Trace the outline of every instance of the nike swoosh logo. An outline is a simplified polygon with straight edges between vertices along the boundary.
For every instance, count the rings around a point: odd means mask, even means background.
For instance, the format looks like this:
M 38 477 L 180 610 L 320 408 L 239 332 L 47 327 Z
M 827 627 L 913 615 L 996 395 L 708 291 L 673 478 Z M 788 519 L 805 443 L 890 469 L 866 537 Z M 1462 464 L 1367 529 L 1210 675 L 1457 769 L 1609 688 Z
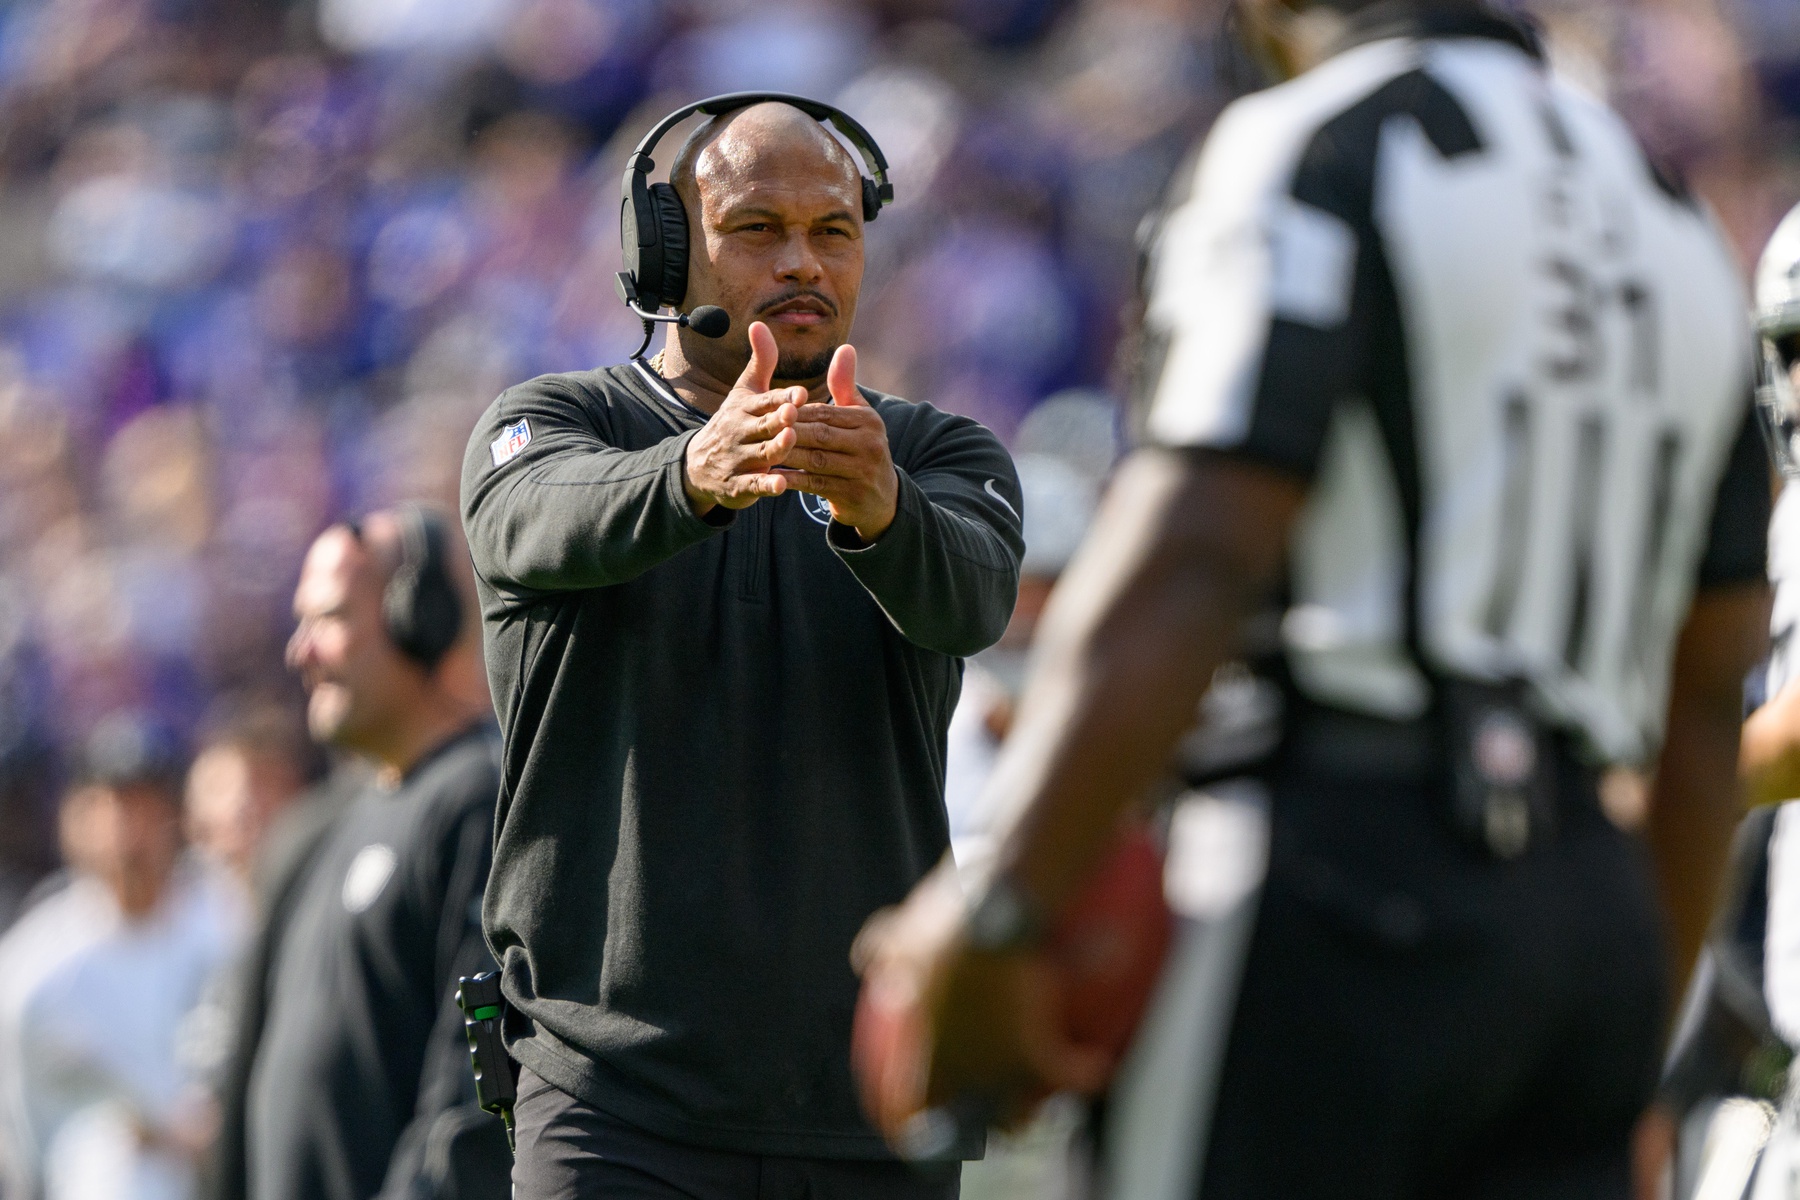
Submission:
M 1019 513 L 1008 500 L 997 491 L 995 478 L 988 478 L 984 484 L 984 491 L 999 502 L 1014 516 L 1015 520 L 1023 520 Z

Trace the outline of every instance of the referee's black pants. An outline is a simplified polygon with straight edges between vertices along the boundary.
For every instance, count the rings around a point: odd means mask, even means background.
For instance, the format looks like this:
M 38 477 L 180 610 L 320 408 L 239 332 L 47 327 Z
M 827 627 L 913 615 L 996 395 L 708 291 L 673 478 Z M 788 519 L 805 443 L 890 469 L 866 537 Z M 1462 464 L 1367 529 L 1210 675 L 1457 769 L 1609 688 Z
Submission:
M 517 1153 L 513 1169 L 513 1200 L 957 1200 L 960 1188 L 960 1167 L 939 1168 L 929 1179 L 901 1162 L 811 1159 L 726 1152 L 679 1144 L 655 1137 L 558 1090 L 527 1069 L 522 1069 L 515 1109 Z
M 1200 1188 L 1204 1200 L 1561 1197 L 1601 1200 L 1629 1197 L 1629 1137 L 1656 1084 L 1666 996 L 1660 920 L 1646 852 L 1637 838 L 1618 831 L 1598 808 L 1592 774 L 1565 762 L 1559 769 L 1561 833 L 1509 863 L 1482 856 L 1459 842 L 1438 810 L 1440 789 L 1399 780 L 1328 778 L 1316 770 L 1277 772 L 1271 790 L 1271 861 L 1223 1064 Z

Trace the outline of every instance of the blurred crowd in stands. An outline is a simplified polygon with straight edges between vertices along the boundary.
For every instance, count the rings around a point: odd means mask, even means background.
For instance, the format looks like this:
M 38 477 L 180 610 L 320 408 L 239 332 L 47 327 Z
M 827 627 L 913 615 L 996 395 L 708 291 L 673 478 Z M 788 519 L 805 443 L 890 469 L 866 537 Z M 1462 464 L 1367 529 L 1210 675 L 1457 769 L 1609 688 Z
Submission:
M 473 419 L 503 387 L 529 376 L 622 360 L 641 332 L 616 298 L 618 178 L 629 146 L 665 110 L 715 91 L 772 88 L 828 98 L 864 120 L 890 158 L 898 201 L 869 232 L 870 272 L 857 327 L 865 381 L 980 418 L 1011 441 L 1043 401 L 1112 405 L 1134 289 L 1134 234 L 1192 143 L 1248 76 L 1218 34 L 1223 0 L 0 0 L 0 930 L 59 864 L 105 886 L 129 914 L 121 855 L 166 884 L 205 869 L 240 880 L 273 813 L 320 775 L 281 656 L 302 551 L 329 520 L 408 496 L 453 506 L 461 451 Z M 1791 0 L 1518 0 L 1545 27 L 1558 65 L 1621 105 L 1648 145 L 1714 205 L 1746 263 L 1800 188 L 1800 5 Z M 1077 418 L 1062 427 L 1107 441 L 1105 456 L 1052 445 L 1093 491 L 1112 451 L 1106 423 Z M 195 1005 L 219 953 L 191 947 L 177 964 Z M 241 919 L 229 912 L 168 938 L 228 942 Z M 182 1068 L 162 1063 L 152 1093 L 174 1098 Z M 119 768 L 121 728 L 139 739 L 137 767 Z

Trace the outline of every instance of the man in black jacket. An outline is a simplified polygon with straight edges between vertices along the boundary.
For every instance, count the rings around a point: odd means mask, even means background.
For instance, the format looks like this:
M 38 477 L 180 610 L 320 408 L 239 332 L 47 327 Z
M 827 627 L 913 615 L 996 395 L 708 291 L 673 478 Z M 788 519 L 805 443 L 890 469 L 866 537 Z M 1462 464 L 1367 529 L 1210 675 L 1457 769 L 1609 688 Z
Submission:
M 472 665 L 458 634 L 465 610 L 453 581 L 457 558 L 441 518 L 411 506 L 326 530 L 309 550 L 294 601 L 298 624 L 287 654 L 309 693 L 308 719 L 314 738 L 369 760 L 374 770 L 326 821 L 289 829 L 276 878 L 264 880 L 265 924 L 248 957 L 237 1051 L 226 1082 L 214 1187 L 221 1200 L 501 1200 L 506 1195 L 507 1151 L 500 1123 L 475 1107 L 461 1018 L 453 999 L 458 977 L 491 968 L 477 917 L 490 857 L 500 747 L 490 719 L 461 677 Z
M 955 1176 L 922 1179 L 894 1161 L 858 1111 L 847 1060 L 855 987 L 847 952 L 864 917 L 902 896 L 947 850 L 943 747 L 965 657 L 999 638 L 1015 598 L 1021 544 L 1017 479 L 1002 445 L 978 423 L 858 387 L 848 335 L 864 265 L 857 170 L 834 140 L 795 108 L 766 103 L 717 117 L 689 141 L 670 172 L 691 221 L 687 304 L 724 307 L 733 332 L 714 342 L 680 329 L 656 360 L 534 380 L 503 393 L 475 430 L 463 467 L 464 514 L 484 610 L 488 673 L 507 739 L 497 845 L 484 922 L 513 1008 L 508 1045 L 520 1065 L 518 1200 L 592 1195 L 894 1197 L 955 1195 Z

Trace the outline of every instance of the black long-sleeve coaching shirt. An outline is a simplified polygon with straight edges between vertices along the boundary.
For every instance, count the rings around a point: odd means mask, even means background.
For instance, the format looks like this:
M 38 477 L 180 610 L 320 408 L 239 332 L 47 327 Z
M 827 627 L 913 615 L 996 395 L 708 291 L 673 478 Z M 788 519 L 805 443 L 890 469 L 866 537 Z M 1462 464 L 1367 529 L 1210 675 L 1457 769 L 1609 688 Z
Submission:
M 1012 613 L 1021 551 L 1019 485 L 1007 454 L 994 436 L 974 421 L 864 390 L 885 423 L 900 482 L 896 519 L 876 544 L 864 548 L 811 497 L 795 493 L 696 518 L 682 487 L 685 448 L 704 418 L 629 365 L 534 380 L 503 393 L 471 436 L 462 482 L 464 517 L 482 596 L 489 677 L 507 740 L 496 852 L 484 917 L 510 1001 L 524 1017 L 509 1034 L 515 1057 L 549 1082 L 619 1118 L 672 1141 L 747 1152 L 852 1159 L 887 1155 L 859 1113 L 846 1060 L 856 984 L 846 956 L 856 931 L 875 908 L 898 902 L 948 847 L 942 792 L 945 730 L 960 688 L 961 658 L 995 642 Z
M 256 1040 L 243 1064 L 243 1103 L 226 1106 L 243 1123 L 225 1134 L 218 1195 L 273 1200 L 424 1200 L 504 1195 L 507 1155 L 500 1124 L 475 1106 L 464 1032 L 453 999 L 458 976 L 492 969 L 475 916 L 489 861 L 499 746 L 491 724 L 484 722 L 433 750 L 392 790 L 369 782 L 304 857 L 256 945 L 256 977 L 245 1027 Z

